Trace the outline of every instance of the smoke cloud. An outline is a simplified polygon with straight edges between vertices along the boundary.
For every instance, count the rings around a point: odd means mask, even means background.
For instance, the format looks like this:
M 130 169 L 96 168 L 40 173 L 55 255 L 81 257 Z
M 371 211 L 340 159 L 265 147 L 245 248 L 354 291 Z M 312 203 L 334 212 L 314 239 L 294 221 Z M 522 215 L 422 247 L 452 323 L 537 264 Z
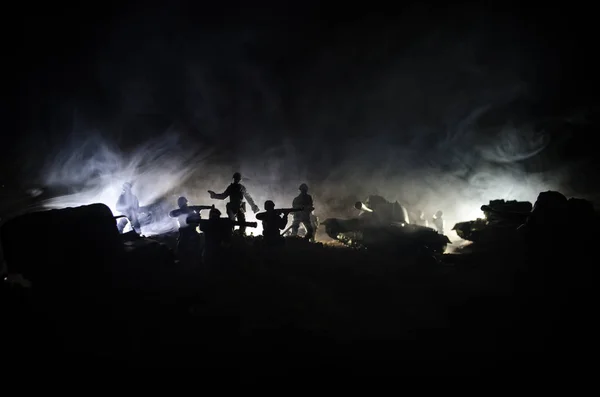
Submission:
M 452 144 L 445 139 L 431 145 L 427 151 L 415 150 L 414 146 L 391 145 L 386 148 L 379 142 L 363 141 L 345 152 L 343 160 L 338 166 L 316 176 L 303 171 L 302 160 L 295 157 L 293 147 L 284 145 L 268 147 L 259 155 L 240 158 L 235 163 L 214 154 L 213 148 L 202 151 L 182 144 L 175 132 L 167 132 L 164 136 L 141 145 L 127 154 L 97 135 L 80 144 L 66 148 L 48 164 L 44 176 L 45 186 L 52 188 L 67 188 L 70 192 L 42 202 L 45 208 L 62 208 L 99 202 L 106 204 L 116 216 L 115 204 L 124 182 L 130 181 L 142 207 L 164 201 L 166 210 L 175 208 L 177 197 L 185 195 L 192 204 L 215 205 L 225 214 L 225 201 L 211 200 L 206 190 L 224 191 L 236 171 L 243 173 L 243 183 L 261 210 L 266 200 L 274 200 L 278 207 L 289 207 L 300 183 L 308 182 L 316 202 L 316 212 L 322 219 L 333 216 L 347 217 L 356 215 L 352 204 L 370 194 L 379 194 L 392 201 L 397 200 L 411 211 L 423 210 L 429 218 L 440 208 L 445 214 L 447 235 L 453 240 L 459 239 L 450 229 L 456 222 L 474 219 L 481 216 L 480 206 L 493 199 L 521 200 L 534 201 L 540 191 L 555 189 L 561 182 L 557 175 L 526 173 L 518 161 L 540 154 L 547 143 L 547 136 L 540 137 L 532 131 L 510 125 L 502 128 L 493 139 L 473 145 L 477 133 L 473 116 L 469 114 L 470 128 L 459 122 L 461 132 L 446 134 L 452 136 Z M 176 230 L 177 225 L 172 220 L 142 230 L 148 235 Z M 247 215 L 249 222 L 256 219 L 250 211 Z M 248 231 L 261 234 L 260 223 L 257 229 Z M 474 111 L 479 117 L 485 113 Z
M 421 17 L 407 14 L 400 30 L 370 28 L 368 34 L 340 28 L 303 55 L 296 67 L 293 44 L 277 46 L 276 33 L 265 30 L 208 33 L 195 41 L 174 39 L 180 47 L 143 29 L 133 35 L 128 30 L 131 23 L 115 28 L 114 38 L 129 37 L 142 43 L 133 53 L 129 47 L 118 48 L 119 39 L 98 56 L 97 84 L 108 94 L 117 93 L 109 109 L 89 117 L 88 126 L 110 125 L 114 129 L 135 125 L 135 115 L 158 114 L 166 120 L 181 120 L 188 130 L 182 134 L 177 131 L 131 135 L 128 140 L 142 143 L 131 151 L 117 147 L 106 130 L 90 138 L 77 138 L 49 161 L 43 172 L 43 185 L 70 190 L 43 203 L 47 209 L 101 202 L 113 209 L 124 181 L 132 181 L 142 206 L 163 200 L 174 208 L 178 195 L 186 196 L 192 204 L 213 204 L 206 190 L 224 191 L 235 171 L 241 172 L 248 190 L 261 209 L 265 200 L 274 200 L 278 207 L 289 207 L 300 183 L 308 183 L 320 218 L 355 216 L 354 202 L 374 193 L 405 205 L 410 212 L 421 210 L 430 218 L 438 209 L 445 213 L 447 232 L 457 222 L 481 217 L 480 206 L 493 198 L 534 201 L 540 191 L 565 189 L 566 169 L 546 171 L 525 168 L 525 161 L 542 157 L 552 138 L 540 129 L 523 104 L 536 102 L 536 85 L 526 78 L 535 68 L 527 48 L 511 44 L 521 41 L 511 25 L 483 18 L 461 21 L 459 30 L 451 23 L 417 30 L 411 20 Z M 225 213 L 225 202 L 216 201 L 217 207 Z M 173 230 L 172 223 L 156 230 Z M 498 44 L 501 39 L 512 45 Z
M 70 192 L 41 202 L 45 208 L 53 209 L 100 203 L 107 205 L 115 216 L 119 214 L 115 208 L 118 197 L 125 182 L 132 182 L 134 191 L 140 202 L 140 206 L 147 206 L 157 203 L 175 189 L 179 190 L 193 174 L 195 169 L 210 155 L 210 151 L 182 146 L 174 132 L 168 132 L 165 136 L 142 144 L 131 152 L 126 154 L 97 135 L 80 142 L 75 141 L 69 146 L 63 149 L 47 166 L 43 177 L 44 185 L 51 190 L 66 190 Z M 149 234 L 171 231 L 174 227 L 171 221 L 153 227 Z

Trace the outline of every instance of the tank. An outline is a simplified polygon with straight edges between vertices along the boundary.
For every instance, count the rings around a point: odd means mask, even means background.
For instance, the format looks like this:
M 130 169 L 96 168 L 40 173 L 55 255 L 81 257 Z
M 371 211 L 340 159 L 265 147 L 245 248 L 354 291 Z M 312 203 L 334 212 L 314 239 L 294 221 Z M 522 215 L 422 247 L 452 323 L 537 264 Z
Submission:
M 360 210 L 359 217 L 371 217 L 373 216 L 378 219 L 380 223 L 384 223 L 388 221 L 397 222 L 408 224 L 410 223 L 408 212 L 405 207 L 399 204 L 398 201 L 392 203 L 386 200 L 384 197 L 376 195 L 371 195 L 363 202 L 355 202 L 355 209 Z
M 334 218 L 327 219 L 322 223 L 328 236 L 348 246 L 373 250 L 401 253 L 414 253 L 421 252 L 424 248 L 433 253 L 443 253 L 450 242 L 447 236 L 440 234 L 432 228 L 409 223 L 408 214 L 405 208 L 397 202 L 393 203 L 386 200 L 380 196 L 371 196 L 364 202 L 355 202 L 355 208 L 361 211 L 357 217 L 345 220 Z
M 456 223 L 452 230 L 454 230 L 460 238 L 474 242 L 487 242 L 504 240 L 513 238 L 517 229 L 526 222 L 531 212 L 533 207 L 532 203 L 525 201 L 518 201 L 492 200 L 486 205 L 482 205 L 481 208 L 485 218 L 479 218 L 475 220 Z

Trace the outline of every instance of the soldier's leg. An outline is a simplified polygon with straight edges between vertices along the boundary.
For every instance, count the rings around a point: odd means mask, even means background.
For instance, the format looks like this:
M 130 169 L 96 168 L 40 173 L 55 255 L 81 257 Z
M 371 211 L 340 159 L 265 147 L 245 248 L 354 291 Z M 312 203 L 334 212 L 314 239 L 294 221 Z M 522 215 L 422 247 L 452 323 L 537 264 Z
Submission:
M 237 220 L 240 222 L 246 222 L 245 214 L 244 211 L 240 210 L 237 215 Z M 239 231 L 241 235 L 245 235 L 245 231 L 246 227 L 244 226 L 240 226 L 239 229 Z
M 186 244 L 187 243 L 186 238 L 185 230 L 181 227 L 179 230 L 178 240 L 177 238 L 176 255 L 178 256 L 183 255 L 185 254 Z
M 306 228 L 306 233 L 305 238 L 309 240 L 313 240 L 314 238 L 314 232 L 313 225 L 310 219 L 305 219 L 303 223 L 305 228 Z
M 231 221 L 235 221 L 236 217 L 236 212 L 229 203 L 226 205 L 226 209 L 227 215 Z
M 291 230 L 291 235 L 293 236 L 297 236 L 301 221 L 302 220 L 298 218 L 294 218 L 292 223 Z
M 137 214 L 132 214 L 131 217 L 130 221 L 133 229 L 139 234 L 141 233 L 141 227 Z
M 312 241 L 315 241 L 316 232 L 317 232 L 319 224 L 318 222 L 318 218 L 316 216 L 312 215 L 310 217 L 310 221 L 312 228 L 313 235 L 312 236 Z

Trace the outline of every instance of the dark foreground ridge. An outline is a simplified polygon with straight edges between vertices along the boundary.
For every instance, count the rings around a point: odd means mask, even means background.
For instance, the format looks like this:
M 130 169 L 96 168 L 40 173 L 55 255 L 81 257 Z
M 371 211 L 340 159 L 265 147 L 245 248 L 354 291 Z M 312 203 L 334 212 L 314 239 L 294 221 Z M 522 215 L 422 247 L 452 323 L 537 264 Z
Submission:
M 580 222 L 576 229 L 567 217 L 541 215 L 541 205 L 533 208 L 536 215 L 518 237 L 498 245 L 473 246 L 470 252 L 432 256 L 417 253 L 400 257 L 377 252 L 325 245 L 298 238 L 286 238 L 285 247 L 265 247 L 258 238 L 236 236 L 220 259 L 210 265 L 189 266 L 175 260 L 172 251 L 176 234 L 124 242 L 107 207 L 98 205 L 26 215 L 2 226 L 2 244 L 10 273 L 23 275 L 32 285 L 26 288 L 11 276 L 2 283 L 3 366 L 47 373 L 100 368 L 203 368 L 201 375 L 223 374 L 246 377 L 321 373 L 365 376 L 394 375 L 457 375 L 588 372 L 586 356 L 592 331 L 592 250 L 598 240 L 592 222 Z

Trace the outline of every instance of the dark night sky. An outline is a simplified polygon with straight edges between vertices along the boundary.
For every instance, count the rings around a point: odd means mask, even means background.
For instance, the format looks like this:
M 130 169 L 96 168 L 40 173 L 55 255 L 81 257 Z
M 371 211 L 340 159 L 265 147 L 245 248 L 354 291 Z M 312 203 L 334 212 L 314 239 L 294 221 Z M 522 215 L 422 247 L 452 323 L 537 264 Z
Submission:
M 387 145 L 401 145 L 415 141 L 415 130 L 426 131 L 458 123 L 477 107 L 492 102 L 498 118 L 546 117 L 597 104 L 597 57 L 593 50 L 593 13 L 582 6 L 567 11 L 564 4 L 539 9 L 507 5 L 487 6 L 465 4 L 452 6 L 411 5 L 370 11 L 364 2 L 351 7 L 340 3 L 319 7 L 315 1 L 286 5 L 237 8 L 234 2 L 189 5 L 178 2 L 125 5 L 94 1 L 77 7 L 53 5 L 13 12 L 14 26 L 2 26 L 9 71 L 5 73 L 3 156 L 3 181 L 33 176 L 45 154 L 52 156 L 73 129 L 73 114 L 77 115 L 76 133 L 81 137 L 91 128 L 126 149 L 178 123 L 187 129 L 186 139 L 240 153 L 259 151 L 266 144 L 291 143 L 303 159 L 326 158 L 331 162 L 341 161 L 347 154 L 339 142 L 375 138 Z M 436 134 L 423 140 L 437 141 Z

